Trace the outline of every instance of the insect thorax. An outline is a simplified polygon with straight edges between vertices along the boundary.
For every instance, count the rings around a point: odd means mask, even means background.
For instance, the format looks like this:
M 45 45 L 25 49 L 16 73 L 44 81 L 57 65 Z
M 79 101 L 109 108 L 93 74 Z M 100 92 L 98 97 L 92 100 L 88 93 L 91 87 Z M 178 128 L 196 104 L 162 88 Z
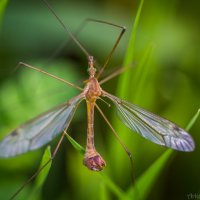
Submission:
M 89 101 L 95 101 L 98 97 L 102 95 L 102 90 L 99 84 L 99 83 L 96 78 L 92 77 L 94 78 L 90 78 L 88 81 L 86 86 L 84 90 L 86 98 Z

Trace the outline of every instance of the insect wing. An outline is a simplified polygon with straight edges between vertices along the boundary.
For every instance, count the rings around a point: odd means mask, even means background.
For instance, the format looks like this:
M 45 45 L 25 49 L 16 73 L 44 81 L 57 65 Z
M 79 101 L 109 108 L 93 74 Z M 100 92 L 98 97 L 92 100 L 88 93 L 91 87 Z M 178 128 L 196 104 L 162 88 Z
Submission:
M 73 116 L 78 105 L 82 99 L 81 97 L 77 97 L 66 103 L 55 108 L 24 124 L 13 131 L 0 142 L 0 157 L 10 157 L 18 155 L 29 151 L 34 150 L 44 145 L 50 141 L 56 136 L 62 132 L 70 123 Z
M 195 146 L 194 142 L 191 136 L 184 130 L 168 120 L 160 117 L 152 113 L 142 109 L 126 101 L 120 99 L 114 96 L 107 93 L 106 93 L 105 97 L 106 96 L 112 100 L 116 106 L 118 112 L 117 112 L 120 119 L 127 127 L 143 136 L 145 138 L 151 141 L 160 145 L 166 146 L 176 150 L 183 151 L 193 151 L 195 147 Z

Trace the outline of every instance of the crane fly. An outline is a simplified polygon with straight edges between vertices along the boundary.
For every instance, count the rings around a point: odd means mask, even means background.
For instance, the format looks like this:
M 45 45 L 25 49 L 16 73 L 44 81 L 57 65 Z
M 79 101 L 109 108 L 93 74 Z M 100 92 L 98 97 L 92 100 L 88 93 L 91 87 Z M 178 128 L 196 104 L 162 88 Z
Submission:
M 89 54 L 68 28 L 63 23 L 48 3 L 44 0 L 43 0 L 65 30 L 69 34 L 71 38 L 81 49 L 86 54 L 88 61 L 88 69 L 89 77 L 87 81 L 85 81 L 85 87 L 81 88 L 67 81 L 25 63 L 19 63 L 19 64 L 43 73 L 59 80 L 67 84 L 80 90 L 81 93 L 65 103 L 52 109 L 49 111 L 33 119 L 22 125 L 13 131 L 0 142 L 0 157 L 10 157 L 15 156 L 40 148 L 52 140 L 61 133 L 66 134 L 66 132 L 79 104 L 84 100 L 86 101 L 87 109 L 87 118 L 88 122 L 87 133 L 87 141 L 83 164 L 92 171 L 101 171 L 105 166 L 107 164 L 95 148 L 94 141 L 94 112 L 96 107 L 97 109 L 114 132 L 113 128 L 97 104 L 97 99 L 108 98 L 115 106 L 119 117 L 122 122 L 133 131 L 139 134 L 145 138 L 157 144 L 181 151 L 189 152 L 194 150 L 195 146 L 194 142 L 191 136 L 184 130 L 168 120 L 160 117 L 137 106 L 119 98 L 105 91 L 101 86 L 101 81 L 98 79 L 107 65 L 113 53 L 125 31 L 125 27 L 98 20 L 90 20 L 96 22 L 108 24 L 122 29 L 120 34 L 113 48 L 101 69 L 97 72 L 95 66 L 95 60 L 93 56 Z M 63 136 L 61 137 L 60 142 L 61 144 Z

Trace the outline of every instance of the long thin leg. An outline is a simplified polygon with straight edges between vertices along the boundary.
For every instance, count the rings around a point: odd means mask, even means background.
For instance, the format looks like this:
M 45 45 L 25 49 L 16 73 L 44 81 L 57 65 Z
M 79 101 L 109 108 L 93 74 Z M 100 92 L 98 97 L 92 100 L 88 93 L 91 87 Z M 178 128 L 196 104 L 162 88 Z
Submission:
M 65 80 L 49 73 L 45 71 L 35 67 L 31 65 L 27 64 L 23 62 L 19 62 L 17 66 L 15 67 L 17 68 L 21 66 L 24 66 L 30 68 L 34 70 L 42 73 L 47 75 L 51 77 L 67 84 L 67 85 L 71 85 L 70 86 L 75 88 L 81 91 L 83 91 L 83 89 L 78 86 L 76 86 L 76 85 Z
M 102 73 L 107 65 L 113 54 L 118 44 L 126 29 L 126 27 L 117 25 L 112 23 L 107 22 L 102 20 L 97 20 L 88 18 L 88 21 L 91 21 L 106 24 L 116 27 L 120 28 L 122 29 L 119 36 L 116 41 L 113 48 L 112 49 L 107 58 L 103 66 L 97 75 L 97 78 L 99 78 Z M 55 12 L 50 5 L 46 0 L 42 0 L 50 10 L 52 13 L 63 27 L 65 31 L 69 34 L 72 39 L 80 48 L 85 54 L 87 57 L 88 59 L 91 55 L 83 46 L 77 39 L 76 37 L 68 28 L 62 21 Z
M 62 142 L 64 138 L 65 134 L 65 133 L 64 131 L 57 145 L 56 146 L 56 147 L 53 152 L 51 158 L 42 166 L 25 182 L 12 196 L 9 200 L 13 200 L 24 188 L 27 184 L 28 184 L 42 171 L 55 157 Z
M 103 112 L 96 103 L 95 105 L 96 107 L 102 116 L 103 118 L 111 129 L 114 134 L 121 145 L 125 151 L 128 156 L 130 160 L 131 170 L 131 180 L 134 185 L 135 182 L 134 167 L 132 155 L 131 153 L 122 141 L 117 133 L 113 127 L 110 123 L 106 116 L 105 116 Z
M 113 127 L 110 123 L 109 121 L 102 111 L 96 103 L 95 105 L 96 107 L 106 122 L 111 129 L 114 134 L 121 145 L 129 157 L 132 163 L 132 154 L 131 153 L 122 141 L 117 133 Z
M 120 67 L 122 68 L 118 68 L 116 71 L 109 75 L 104 78 L 100 81 L 99 82 L 100 85 L 110 80 L 111 79 L 112 79 L 117 76 L 121 74 L 125 71 L 131 68 L 132 67 Z
M 120 28 L 122 28 L 127 29 L 124 27 L 120 26 L 107 22 L 102 20 L 98 20 L 90 18 L 86 18 L 78 27 L 76 31 L 72 34 L 77 38 L 78 34 L 83 30 L 88 23 L 93 22 L 99 23 L 106 24 Z M 65 42 L 60 45 L 52 55 L 46 64 L 47 66 L 48 64 L 48 63 L 60 53 L 65 47 L 70 45 L 70 42 L 73 40 L 67 39 Z M 98 68 L 100 68 L 100 66 L 96 60 L 95 62 L 95 66 Z
M 117 25 L 115 24 L 100 20 L 89 19 L 90 21 L 94 21 L 95 22 L 107 24 L 122 29 L 119 36 L 116 41 L 114 45 L 105 62 L 103 66 L 97 75 L 97 79 L 98 79 L 104 70 L 112 56 L 116 48 L 126 29 L 126 27 Z M 87 57 L 88 59 L 91 55 L 83 46 L 75 36 L 68 28 L 58 16 L 50 5 L 46 0 L 41 0 L 44 2 L 51 12 L 56 18 L 62 26 L 64 29 L 76 44 L 77 44 Z
M 104 70 L 111 58 L 113 54 L 121 39 L 126 30 L 126 27 L 117 25 L 112 23 L 107 22 L 98 20 L 93 20 L 100 23 L 104 23 L 112 26 L 117 27 L 121 29 L 122 29 L 112 49 L 104 63 L 104 64 L 101 69 L 98 73 L 96 77 L 98 79 L 100 77 Z
M 32 181 L 44 168 L 53 160 L 56 155 L 63 140 L 65 135 L 70 123 L 71 123 L 71 120 L 70 120 L 63 131 L 62 135 L 52 154 L 51 158 L 42 166 L 24 183 L 14 194 L 9 200 L 13 200 L 23 189 L 26 185 Z
M 61 43 L 57 49 L 56 49 L 48 60 L 46 64 L 45 65 L 45 66 L 49 65 L 49 64 L 53 59 L 57 57 L 60 52 L 67 46 L 69 46 L 72 41 L 71 37 L 70 39 L 69 37 L 68 39 Z M 88 21 L 87 19 L 85 20 L 79 25 L 77 29 L 73 34 L 76 38 L 77 36 L 86 25 Z
M 59 55 L 60 52 L 64 50 L 63 49 L 67 46 L 68 48 L 70 44 L 73 40 L 70 38 L 68 38 L 68 39 L 62 42 L 56 50 L 55 50 L 47 61 L 45 65 L 45 66 L 49 65 L 50 62 Z M 86 26 L 89 22 L 93 22 L 93 20 L 88 18 L 84 20 L 83 20 L 76 30 L 73 34 L 77 39 L 78 34 L 80 34 L 80 33 Z M 100 66 L 96 60 L 95 65 L 99 71 L 100 67 Z
M 131 180 L 133 185 L 135 185 L 137 193 L 137 198 L 140 199 L 139 191 L 137 187 L 136 180 L 134 172 L 134 165 L 132 155 L 131 153 L 122 141 L 119 136 L 115 130 L 112 126 L 107 118 L 97 104 L 95 104 L 96 107 L 106 122 L 113 132 L 117 139 L 120 143 L 123 148 L 129 157 L 131 166 Z
M 95 22 L 105 24 L 116 27 L 122 29 L 112 49 L 105 61 L 104 64 L 100 70 L 96 77 L 98 79 L 103 72 L 108 63 L 112 56 L 114 52 L 122 37 L 126 30 L 126 27 L 114 24 L 114 23 L 107 22 L 102 20 L 98 20 L 89 18 L 86 20 L 89 20 L 91 22 Z
M 88 59 L 90 55 L 90 54 L 83 46 L 75 36 L 63 22 L 58 16 L 50 5 L 46 0 L 41 0 L 44 2 L 51 12 L 56 18 L 61 25 L 64 29 L 65 31 L 72 39 L 80 48 L 87 57 Z
M 77 39 L 77 36 L 82 30 L 89 22 L 93 22 L 105 24 L 120 28 L 122 29 L 122 30 L 119 37 L 118 38 L 111 52 L 105 62 L 99 73 L 99 75 L 97 75 L 99 78 L 100 74 L 101 74 L 108 63 L 112 55 L 120 40 L 122 36 L 126 29 L 126 27 L 121 26 L 113 24 L 114 23 L 107 22 L 102 20 L 98 20 L 90 18 L 85 19 L 82 23 L 81 23 L 77 29 L 73 34 Z M 61 44 L 59 48 L 55 51 L 49 60 L 51 60 L 57 56 L 59 52 L 60 52 L 66 47 L 64 46 L 68 46 L 71 41 L 69 41 L 69 38 L 67 41 Z M 101 68 L 98 66 L 100 66 L 96 60 L 95 65 L 97 68 Z M 49 64 L 49 61 L 48 62 Z

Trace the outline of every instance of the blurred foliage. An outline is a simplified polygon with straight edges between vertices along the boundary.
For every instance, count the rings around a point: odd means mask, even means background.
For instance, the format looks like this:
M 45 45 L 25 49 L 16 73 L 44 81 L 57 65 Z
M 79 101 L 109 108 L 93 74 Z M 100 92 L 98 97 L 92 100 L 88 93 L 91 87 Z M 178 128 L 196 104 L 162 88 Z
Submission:
M 128 28 L 105 73 L 106 74 L 120 66 L 134 66 L 122 75 L 106 83 L 102 86 L 105 90 L 169 119 L 184 127 L 188 124 L 199 108 L 200 90 L 200 47 L 199 42 L 200 38 L 199 13 L 200 5 L 199 1 L 174 0 L 162 1 L 155 0 L 145 1 L 140 13 L 139 5 L 143 1 L 133 1 L 129 0 L 119 1 L 108 0 L 100 1 L 91 0 L 81 1 L 59 1 L 51 0 L 50 2 L 64 22 L 74 32 L 85 18 L 100 19 L 122 25 Z M 129 160 L 122 148 L 97 112 L 95 116 L 95 140 L 96 146 L 107 162 L 107 167 L 103 173 L 94 173 L 85 168 L 82 164 L 83 155 L 74 149 L 80 148 L 73 140 L 64 141 L 52 164 L 48 176 L 42 174 L 23 189 L 16 199 L 29 199 L 40 181 L 39 195 L 34 198 L 63 200 L 70 199 L 132 199 L 134 194 L 135 199 L 187 199 L 189 194 L 200 194 L 200 174 L 199 146 L 200 138 L 198 132 L 200 128 L 200 121 L 197 117 L 190 130 L 196 144 L 195 152 L 189 153 L 175 152 L 154 144 L 132 133 L 117 118 L 113 109 L 108 109 L 106 104 L 98 102 L 116 130 L 133 155 L 134 163 L 134 174 L 136 178 L 136 187 L 132 185 Z M 16 69 L 16 65 L 20 61 L 26 62 L 81 86 L 87 77 L 87 60 L 79 48 L 72 42 L 68 43 L 67 47 L 56 56 L 52 57 L 59 45 L 63 43 L 68 37 L 60 25 L 40 0 L 21 1 L 15 1 L 0 1 L 0 99 L 0 139 L 16 126 L 56 105 L 66 101 L 77 94 L 77 90 L 69 87 L 58 81 L 39 73 L 23 67 Z M 39 168 L 44 148 L 12 159 L 0 159 L 0 199 L 7 199 Z M 89 23 L 78 35 L 79 39 L 90 53 L 102 64 L 112 47 L 119 33 L 117 29 L 109 26 L 93 23 Z M 82 102 L 68 130 L 69 134 L 81 145 L 85 146 L 87 122 L 85 104 Z M 59 138 L 51 143 L 53 150 Z M 78 148 L 73 148 L 71 144 Z
M 0 3 L 0 22 L 1 24 L 2 20 L 6 6 L 8 1 L 6 0 L 1 0 Z

